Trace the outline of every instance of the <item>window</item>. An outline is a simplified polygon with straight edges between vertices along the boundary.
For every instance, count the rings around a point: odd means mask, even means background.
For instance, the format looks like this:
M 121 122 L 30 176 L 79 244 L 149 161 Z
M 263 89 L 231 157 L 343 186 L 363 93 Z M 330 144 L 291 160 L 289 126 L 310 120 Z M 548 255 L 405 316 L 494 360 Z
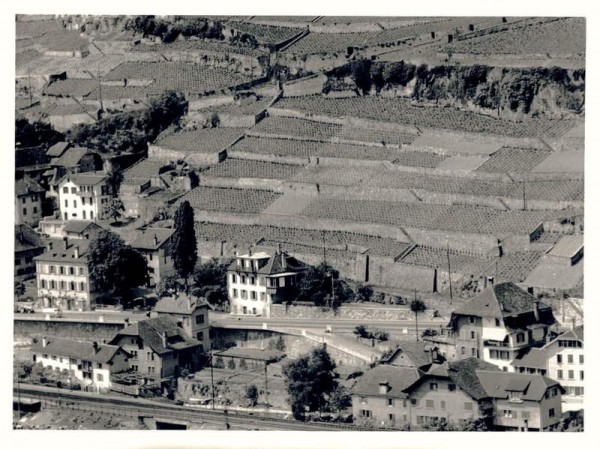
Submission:
M 64 212 L 64 220 L 68 220 L 68 213 L 66 212 Z
M 27 215 L 27 208 L 23 208 L 23 214 L 24 216 Z
M 500 327 L 500 320 L 497 318 L 495 318 L 495 325 L 496 327 Z
M 553 397 L 557 396 L 558 392 L 558 389 L 557 388 L 553 388 L 551 389 L 552 397 Z
M 563 363 L 563 359 L 561 354 L 557 354 L 557 362 L 558 364 L 562 364 Z
M 434 401 L 432 400 L 426 400 L 425 403 L 425 407 L 428 408 L 434 408 Z
M 130 353 L 131 353 L 132 359 L 137 359 L 138 354 L 137 350 L 131 350 Z
M 360 399 L 360 403 L 363 404 L 367 404 L 368 402 L 368 401 L 367 397 L 361 396 Z
M 89 205 L 93 205 L 93 198 L 89 198 Z
M 456 385 L 452 383 L 449 383 L 448 386 L 448 390 L 451 391 L 455 391 L 456 389 Z
M 569 380 L 573 380 L 574 378 L 574 371 L 572 370 L 568 370 L 568 378 Z
M 47 283 L 45 279 L 42 279 L 41 282 L 41 288 L 46 289 L 47 287 Z
M 74 282 L 70 282 L 69 285 L 70 285 L 70 289 L 71 291 L 75 291 L 76 289 L 76 283 Z
M 471 348 L 471 356 L 474 357 L 476 356 L 476 348 Z
M 62 274 L 60 275 L 65 274 L 65 267 L 61 266 L 59 266 L 59 273 Z
M 518 333 L 516 337 L 517 343 L 523 343 L 525 341 L 525 337 L 523 333 Z
M 68 187 L 63 187 L 63 193 L 68 193 L 69 189 L 68 191 Z
M 94 212 L 92 211 L 90 211 L 90 219 L 93 220 L 94 218 Z
M 69 267 L 69 273 L 70 275 L 74 275 L 75 273 L 74 267 Z
M 361 410 L 360 413 L 361 413 L 361 417 L 366 418 L 370 418 L 371 416 L 371 411 L 369 410 Z
M 232 283 L 236 283 L 237 281 L 237 277 L 234 273 L 233 275 L 232 273 L 231 278 Z
M 580 380 L 584 380 L 584 371 L 582 371 L 584 370 L 580 371 Z
M 205 315 L 201 314 L 196 316 L 196 324 L 204 324 L 205 321 L 204 316 Z
M 72 187 L 71 189 L 71 193 L 74 194 L 78 191 L 77 190 L 76 187 Z
M 37 207 L 34 206 L 33 209 L 33 213 L 36 214 L 37 212 Z
M 68 201 L 69 200 L 65 199 L 65 207 L 68 207 Z
M 86 287 L 86 286 L 85 282 L 80 282 L 80 291 L 85 291 Z
M 551 418 L 555 416 L 555 410 L 556 409 L 552 408 L 550 409 L 549 410 L 549 417 Z
M 52 357 L 51 355 L 51 359 L 54 361 L 58 360 L 57 359 L 57 357 L 53 355 Z
M 87 218 L 87 214 L 85 210 L 83 210 L 82 213 L 82 217 L 85 221 Z
M 265 294 L 266 293 L 262 292 L 260 294 L 260 299 L 261 301 L 265 301 Z
M 240 283 L 245 284 L 246 282 L 246 276 L 242 275 L 241 274 L 241 279 Z
M 394 402 L 393 398 L 388 398 L 387 400 L 387 404 L 389 407 L 393 407 L 394 406 Z
M 471 339 L 475 339 L 475 332 L 473 331 L 470 332 L 470 337 Z
M 418 400 L 416 399 L 411 399 L 411 405 L 416 406 L 418 405 Z
M 60 281 L 60 290 L 64 290 L 65 288 L 65 281 Z
M 388 420 L 391 421 L 395 421 L 395 415 L 393 414 L 388 414 Z
M 76 208 L 77 206 L 77 201 L 75 200 L 73 200 L 73 207 Z
M 250 276 L 250 283 L 251 285 L 255 285 L 256 284 L 256 280 L 255 276 Z
M 132 370 L 136 372 L 138 371 L 138 366 L 136 365 L 132 365 Z
M 469 321 L 471 324 L 475 323 L 475 317 L 473 316 L 469 316 Z
M 154 374 L 155 370 L 155 367 L 151 366 L 149 366 L 148 369 L 148 373 L 150 374 Z
M 465 347 L 461 347 L 461 355 L 465 355 L 466 351 Z
M 438 390 L 438 386 L 437 382 L 430 382 L 429 387 L 430 385 L 430 391 L 436 391 Z
M 524 419 L 530 419 L 530 412 L 528 411 L 522 411 L 521 414 L 521 418 Z
M 243 299 L 247 299 L 247 291 L 245 290 L 241 290 L 241 298 Z
M 102 363 L 98 363 L 98 369 L 102 369 L 103 368 L 103 364 Z
M 251 291 L 250 294 L 250 296 L 252 300 L 256 300 L 257 298 L 256 293 L 255 291 Z
M 147 360 L 150 361 L 154 361 L 154 353 L 152 352 L 148 352 L 147 355 Z
M 232 294 L 233 298 L 237 298 L 238 296 L 238 290 L 236 289 L 232 289 Z
M 579 364 L 583 364 L 584 362 L 584 355 L 579 355 Z
M 200 341 L 203 341 L 204 337 L 203 336 L 203 332 L 198 332 L 196 336 L 196 339 Z
M 440 404 L 442 410 L 445 410 L 446 408 L 446 403 L 445 401 L 441 401 Z
M 256 315 L 257 313 L 257 309 L 256 308 L 252 308 L 252 314 Z
M 23 197 L 22 200 L 22 204 L 26 204 L 26 202 L 27 198 L 25 197 Z
M 513 417 L 512 410 L 503 410 L 503 416 L 506 418 L 511 418 Z
M 53 274 L 55 273 L 55 269 L 56 269 L 54 265 L 51 265 L 50 268 L 50 273 Z
M 567 363 L 569 364 L 573 364 L 573 356 L 574 355 L 570 354 L 568 355 L 567 356 Z
M 81 267 L 79 269 L 79 275 L 84 275 L 85 271 L 84 273 L 84 269 L 85 268 Z
M 473 410 L 473 403 L 471 402 L 465 402 L 464 405 L 464 410 L 471 411 Z
M 53 280 L 51 280 L 50 283 L 50 288 L 52 289 L 56 289 L 56 282 Z
M 31 201 L 34 202 L 36 202 L 38 199 L 37 195 L 35 194 L 34 193 L 31 197 Z
M 563 370 L 557 370 L 557 378 L 559 379 L 563 379 Z

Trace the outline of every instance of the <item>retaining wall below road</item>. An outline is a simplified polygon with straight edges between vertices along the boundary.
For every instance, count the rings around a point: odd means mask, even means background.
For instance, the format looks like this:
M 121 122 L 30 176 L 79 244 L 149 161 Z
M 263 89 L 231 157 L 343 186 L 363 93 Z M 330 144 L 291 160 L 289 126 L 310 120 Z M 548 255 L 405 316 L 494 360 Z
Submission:
M 44 336 L 51 336 L 76 339 L 80 340 L 99 341 L 112 339 L 118 331 L 124 328 L 124 323 L 88 322 L 69 321 L 63 320 L 59 321 L 35 320 L 27 319 L 27 320 L 15 318 L 14 323 L 14 335 L 19 336 L 35 338 L 40 338 Z
M 382 320 L 410 320 L 414 318 L 414 314 L 408 308 L 372 307 L 339 307 L 336 314 L 329 310 L 324 310 L 319 307 L 299 305 L 293 305 L 287 306 L 279 304 L 275 304 L 271 306 L 271 318 L 291 318 L 308 319 L 312 318 L 329 319 Z M 422 319 L 428 320 L 433 318 L 433 311 L 428 310 L 421 314 Z

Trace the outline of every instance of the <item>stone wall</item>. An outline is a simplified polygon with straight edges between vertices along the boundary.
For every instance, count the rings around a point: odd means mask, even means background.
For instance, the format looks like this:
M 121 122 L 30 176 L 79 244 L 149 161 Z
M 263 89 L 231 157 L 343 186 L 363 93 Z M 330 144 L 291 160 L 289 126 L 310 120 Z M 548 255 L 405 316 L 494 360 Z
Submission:
M 370 307 L 367 305 L 363 306 L 342 306 L 338 308 L 336 313 L 330 310 L 325 310 L 320 307 L 300 305 L 288 305 L 275 304 L 271 306 L 271 318 L 327 319 L 334 320 L 345 320 L 352 319 L 358 322 L 370 319 L 373 320 L 410 320 L 414 318 L 414 314 L 407 307 Z M 421 314 L 424 320 L 429 320 L 433 318 L 433 310 L 427 310 Z
M 83 340 L 94 341 L 111 340 L 116 334 L 116 333 L 125 327 L 124 323 L 79 322 L 73 321 L 47 321 L 43 319 L 38 320 L 22 319 L 15 318 L 14 323 L 14 336 L 34 338 L 40 338 L 44 336 L 51 336 Z

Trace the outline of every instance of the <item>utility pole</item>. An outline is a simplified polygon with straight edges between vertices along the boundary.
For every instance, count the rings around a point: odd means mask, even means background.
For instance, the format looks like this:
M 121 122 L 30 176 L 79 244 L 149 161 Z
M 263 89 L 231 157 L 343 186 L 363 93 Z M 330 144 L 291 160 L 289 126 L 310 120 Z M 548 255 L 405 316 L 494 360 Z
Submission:
M 266 413 L 270 412 L 269 411 L 269 402 L 268 383 L 268 368 L 267 370 L 268 365 L 268 361 L 265 360 L 265 364 L 264 368 L 265 374 L 265 389 L 266 405 L 265 403 Z
M 450 256 L 449 249 L 449 244 L 447 244 L 447 250 L 448 270 L 449 281 L 450 295 L 450 302 L 452 305 L 453 297 L 452 289 L 451 270 Z
M 211 386 L 212 406 L 213 411 L 215 408 L 215 397 L 214 384 L 213 365 L 213 353 L 211 350 L 210 361 L 210 366 L 211 382 Z
M 333 310 L 333 305 L 335 301 L 334 281 L 334 277 L 332 272 L 331 275 L 331 286 L 332 290 L 331 295 L 331 307 Z

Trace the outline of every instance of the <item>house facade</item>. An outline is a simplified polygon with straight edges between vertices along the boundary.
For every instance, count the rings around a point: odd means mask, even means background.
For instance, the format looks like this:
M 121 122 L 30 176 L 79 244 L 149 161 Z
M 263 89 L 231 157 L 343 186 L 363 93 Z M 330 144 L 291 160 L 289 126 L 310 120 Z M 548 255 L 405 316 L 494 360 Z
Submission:
M 66 370 L 77 379 L 87 385 L 92 385 L 101 390 L 109 389 L 111 385 L 111 374 L 127 371 L 128 367 L 127 362 L 129 355 L 119 347 L 114 345 L 99 344 L 95 342 L 86 342 L 69 339 L 44 337 L 31 347 L 32 358 L 35 363 L 41 363 L 44 368 L 48 367 L 60 371 Z
M 129 360 L 129 369 L 144 376 L 148 379 L 156 382 L 178 376 L 184 368 L 193 371 L 200 368 L 202 355 L 201 342 L 188 336 L 186 332 L 178 324 L 175 318 L 165 315 L 137 322 L 124 328 L 111 340 L 110 344 L 119 346 L 131 356 Z
M 15 225 L 14 269 L 14 274 L 15 280 L 20 281 L 35 277 L 36 265 L 33 259 L 43 253 L 44 249 L 44 245 L 37 233 L 29 226 L 24 224 Z
M 426 340 L 436 344 L 449 360 L 459 360 L 471 357 L 475 357 L 491 363 L 506 371 L 515 371 L 512 362 L 527 348 L 544 345 L 549 335 L 549 329 L 556 323 L 550 306 L 542 302 L 513 283 L 508 282 L 495 285 L 485 290 L 479 295 L 454 311 L 446 329 L 442 329 L 442 335 L 434 337 L 425 337 Z
M 209 330 L 210 329 L 208 317 L 209 305 L 203 298 L 198 298 L 186 295 L 182 293 L 176 293 L 175 296 L 161 298 L 156 305 L 152 312 L 158 316 L 163 316 L 167 315 L 173 317 L 190 338 L 194 338 L 200 342 L 200 352 L 206 352 L 211 349 L 211 344 Z
M 244 315 L 248 314 L 270 317 L 270 305 L 274 303 L 281 303 L 289 298 L 298 282 L 301 275 L 308 267 L 307 265 L 284 252 L 280 250 L 266 250 L 254 251 L 250 247 L 247 253 L 236 256 L 236 260 L 228 267 L 227 275 L 228 294 L 231 306 L 231 314 Z
M 45 190 L 34 180 L 26 176 L 21 179 L 17 180 L 15 184 L 15 224 L 26 224 L 32 227 L 36 227 L 42 217 L 42 206 Z
M 131 243 L 131 246 L 142 254 L 146 259 L 148 266 L 148 271 L 149 277 L 148 282 L 150 287 L 157 286 L 160 282 L 161 278 L 170 274 L 174 273 L 173 257 L 171 251 L 174 229 L 160 228 L 148 228 L 145 230 L 139 231 L 134 239 Z
M 68 310 L 89 310 L 97 295 L 89 276 L 87 253 L 91 240 L 83 239 L 70 240 L 65 237 L 61 239 L 49 239 L 44 253 L 35 258 L 38 297 L 42 299 L 44 307 L 56 307 Z
M 58 186 L 59 198 L 60 217 L 64 220 L 93 220 L 102 219 L 104 215 L 103 210 L 104 206 L 113 196 L 112 188 L 105 173 L 81 173 L 79 174 L 68 175 L 61 180 Z

